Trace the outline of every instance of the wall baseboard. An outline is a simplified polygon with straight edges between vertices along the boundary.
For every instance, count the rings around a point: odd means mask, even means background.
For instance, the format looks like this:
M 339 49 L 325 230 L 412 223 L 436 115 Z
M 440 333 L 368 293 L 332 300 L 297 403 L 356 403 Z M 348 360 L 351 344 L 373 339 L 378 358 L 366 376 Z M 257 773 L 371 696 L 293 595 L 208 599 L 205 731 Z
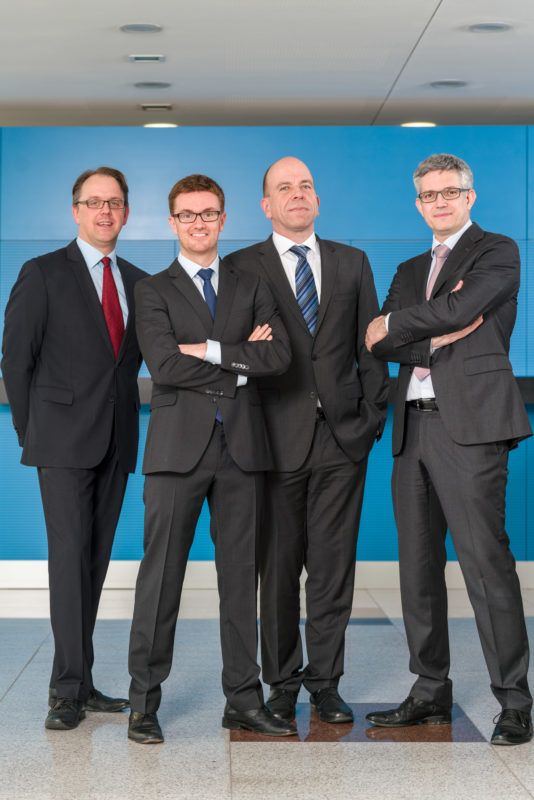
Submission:
M 48 579 L 47 560 L 0 560 L 0 589 L 39 589 L 48 588 Z M 356 589 L 374 588 L 399 589 L 398 561 L 359 561 L 356 567 Z M 184 582 L 184 589 L 217 589 L 215 565 L 213 561 L 189 561 Z M 105 585 L 106 589 L 134 589 L 139 565 L 139 561 L 123 561 L 115 560 L 110 563 Z M 446 571 L 447 586 L 451 589 L 466 588 L 458 562 L 451 561 L 447 564 Z M 534 588 L 534 561 L 517 562 L 517 571 L 523 588 Z

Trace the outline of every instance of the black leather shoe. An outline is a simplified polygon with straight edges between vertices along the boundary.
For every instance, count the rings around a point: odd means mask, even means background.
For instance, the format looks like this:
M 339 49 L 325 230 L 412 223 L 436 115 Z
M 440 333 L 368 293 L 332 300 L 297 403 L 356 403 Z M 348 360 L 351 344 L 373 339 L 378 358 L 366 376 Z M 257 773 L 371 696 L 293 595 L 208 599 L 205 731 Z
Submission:
M 289 736 L 298 734 L 296 726 L 275 716 L 264 706 L 259 708 L 246 711 L 239 711 L 234 709 L 227 703 L 224 710 L 224 715 L 222 719 L 222 726 L 228 729 L 237 730 L 242 729 L 251 731 L 255 733 L 270 736 Z
M 384 727 L 402 727 L 414 725 L 421 723 L 434 724 L 447 724 L 451 723 L 451 708 L 445 707 L 409 696 L 398 708 L 385 711 L 372 712 L 366 715 L 366 720 L 376 725 Z
M 273 715 L 279 719 L 290 722 L 295 719 L 296 711 L 296 703 L 298 692 L 293 690 L 289 690 L 281 688 L 272 688 L 266 704 L 266 707 Z
M 310 702 L 312 710 L 314 710 L 322 721 L 332 724 L 353 722 L 353 713 L 351 709 L 343 700 L 340 696 L 336 687 L 326 687 L 310 694 Z
M 112 698 L 102 694 L 99 690 L 93 689 L 84 704 L 85 710 L 93 712 L 102 712 L 111 713 L 120 711 L 129 708 L 130 704 L 128 700 L 123 698 Z M 56 690 L 53 688 L 49 688 L 49 708 L 53 708 L 57 698 Z
M 45 723 L 45 728 L 52 730 L 68 730 L 76 728 L 85 717 L 85 710 L 82 702 L 78 700 L 69 698 L 57 698 L 56 696 L 53 707 L 49 711 Z
M 516 745 L 528 742 L 533 738 L 533 731 L 532 718 L 530 713 L 512 709 L 503 709 L 498 718 L 491 740 L 491 744 L 498 745 Z
M 151 744 L 162 743 L 164 739 L 161 728 L 158 721 L 156 713 L 144 713 L 131 711 L 129 720 L 128 733 L 128 738 L 143 744 Z

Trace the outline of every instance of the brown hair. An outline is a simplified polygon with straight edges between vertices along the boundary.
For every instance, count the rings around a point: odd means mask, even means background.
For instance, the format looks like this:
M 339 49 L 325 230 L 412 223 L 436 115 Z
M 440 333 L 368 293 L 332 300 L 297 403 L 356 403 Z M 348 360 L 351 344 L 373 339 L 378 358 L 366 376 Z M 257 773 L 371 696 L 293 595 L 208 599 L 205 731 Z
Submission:
M 74 204 L 78 201 L 81 194 L 82 188 L 85 181 L 94 175 L 104 175 L 115 179 L 119 184 L 124 200 L 125 206 L 128 206 L 128 186 L 124 174 L 120 171 L 111 167 L 101 166 L 96 169 L 84 171 L 76 180 L 72 188 L 73 204 Z
M 169 194 L 168 198 L 170 214 L 174 214 L 174 200 L 181 194 L 185 194 L 195 192 L 211 192 L 217 196 L 220 202 L 221 207 L 221 211 L 224 211 L 225 201 L 224 193 L 220 186 L 212 179 L 207 176 L 200 174 L 192 174 L 181 179 L 173 186 Z

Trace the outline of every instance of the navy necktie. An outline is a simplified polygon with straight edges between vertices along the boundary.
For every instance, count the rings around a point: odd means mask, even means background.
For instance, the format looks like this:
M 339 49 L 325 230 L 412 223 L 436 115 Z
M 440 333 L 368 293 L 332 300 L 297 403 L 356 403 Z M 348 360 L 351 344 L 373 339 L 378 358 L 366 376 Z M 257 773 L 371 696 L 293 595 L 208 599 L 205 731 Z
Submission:
M 212 317 L 214 320 L 216 305 L 216 295 L 211 280 L 214 270 L 210 268 L 205 268 L 198 270 L 197 274 L 203 281 L 203 288 L 204 296 Z
M 296 298 L 310 333 L 313 336 L 317 322 L 319 302 L 314 279 L 312 271 L 307 259 L 307 255 L 308 247 L 295 245 L 289 249 L 298 256 L 298 261 L 296 269 Z
M 212 317 L 214 320 L 216 305 L 216 294 L 211 282 L 211 278 L 214 272 L 214 270 L 210 268 L 203 268 L 197 271 L 197 275 L 203 280 L 203 288 L 204 296 Z M 216 418 L 218 422 L 222 422 L 222 418 L 219 409 L 217 409 Z

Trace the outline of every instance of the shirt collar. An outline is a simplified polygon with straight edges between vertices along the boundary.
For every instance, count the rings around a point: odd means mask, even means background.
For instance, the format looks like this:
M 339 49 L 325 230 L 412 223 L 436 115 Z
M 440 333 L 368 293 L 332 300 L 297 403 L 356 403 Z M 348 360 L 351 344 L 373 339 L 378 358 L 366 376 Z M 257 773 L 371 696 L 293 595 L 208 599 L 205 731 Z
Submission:
M 185 257 L 181 251 L 178 256 L 178 260 L 180 264 L 191 278 L 194 278 L 197 274 L 199 270 L 203 268 L 202 266 Z M 214 274 L 218 276 L 219 268 L 219 256 L 217 255 L 212 263 L 207 267 L 213 270 Z
M 272 237 L 273 243 L 279 254 L 281 256 L 288 252 L 296 243 L 283 235 L 273 232 Z M 316 253 L 317 248 L 317 241 L 314 231 L 304 242 L 303 242 L 298 246 L 307 246 Z
M 432 257 L 434 254 L 435 247 L 441 244 L 445 245 L 452 250 L 466 230 L 472 225 L 472 221 L 469 219 L 463 227 L 458 231 L 452 235 L 442 242 L 439 242 L 434 236 L 432 243 Z
M 87 265 L 90 270 L 96 267 L 102 260 L 105 255 L 96 248 L 78 236 L 76 241 Z M 116 252 L 115 249 L 107 255 L 112 263 L 112 267 L 116 265 Z

